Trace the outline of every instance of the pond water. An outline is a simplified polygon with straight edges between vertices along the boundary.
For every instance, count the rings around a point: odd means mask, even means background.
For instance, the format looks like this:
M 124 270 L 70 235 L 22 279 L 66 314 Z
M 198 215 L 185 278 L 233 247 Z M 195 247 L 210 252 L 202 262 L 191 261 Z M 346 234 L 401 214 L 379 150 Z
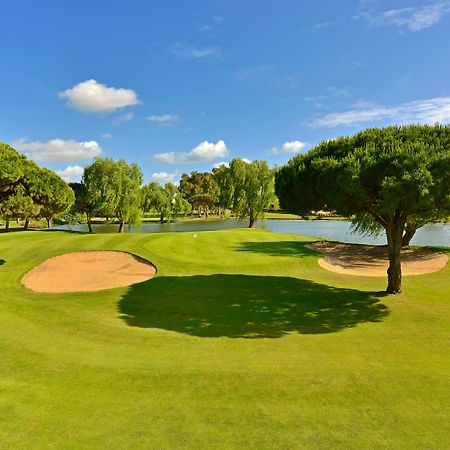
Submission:
M 275 232 L 299 234 L 319 238 L 331 239 L 349 243 L 371 244 L 386 245 L 386 238 L 384 234 L 377 237 L 354 234 L 350 233 L 350 222 L 345 221 L 323 220 L 268 220 L 264 223 L 260 222 L 256 226 Z M 126 232 L 156 233 L 165 232 L 194 232 L 243 228 L 248 227 L 248 222 L 231 219 L 199 221 L 184 221 L 169 223 L 145 223 L 139 228 L 126 227 Z M 429 224 L 418 230 L 411 243 L 413 245 L 450 246 L 450 224 Z M 112 233 L 118 231 L 118 225 L 110 224 L 93 225 L 94 233 Z M 65 225 L 53 227 L 54 229 L 69 230 L 88 232 L 87 224 L 79 224 L 71 226 Z

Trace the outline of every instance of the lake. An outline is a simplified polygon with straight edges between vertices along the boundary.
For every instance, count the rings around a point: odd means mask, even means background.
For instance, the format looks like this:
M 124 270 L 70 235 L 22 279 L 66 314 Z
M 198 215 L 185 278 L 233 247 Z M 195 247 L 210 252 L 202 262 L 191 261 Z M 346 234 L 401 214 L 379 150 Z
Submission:
M 350 233 L 350 222 L 346 221 L 324 220 L 278 220 L 274 219 L 258 223 L 257 226 L 274 232 L 299 234 L 319 238 L 331 239 L 349 243 L 371 244 L 386 245 L 386 235 L 376 237 Z M 195 232 L 241 228 L 247 227 L 248 222 L 230 219 L 205 221 L 184 221 L 169 223 L 145 223 L 139 228 L 126 227 L 126 232 L 157 233 L 164 232 Z M 418 230 L 411 243 L 413 245 L 450 246 L 450 224 L 429 224 Z M 117 232 L 119 225 L 107 224 L 93 225 L 94 233 L 110 233 Z M 87 224 L 54 226 L 54 229 L 71 230 L 83 232 L 88 232 Z

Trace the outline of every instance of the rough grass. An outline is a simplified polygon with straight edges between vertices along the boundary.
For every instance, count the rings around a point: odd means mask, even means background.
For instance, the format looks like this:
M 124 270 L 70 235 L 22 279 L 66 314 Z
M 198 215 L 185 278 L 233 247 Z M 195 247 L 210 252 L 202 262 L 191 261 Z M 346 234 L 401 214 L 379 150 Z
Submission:
M 64 232 L 19 232 L 0 235 L 0 448 L 10 449 L 171 448 L 310 448 L 363 449 L 382 448 L 448 448 L 450 371 L 450 268 L 434 274 L 404 279 L 404 295 L 384 297 L 385 278 L 365 278 L 329 273 L 317 266 L 317 255 L 303 246 L 309 239 L 255 230 L 192 233 L 87 235 Z M 19 283 L 25 272 L 49 257 L 67 252 L 94 249 L 113 249 L 133 252 L 153 262 L 158 268 L 157 278 L 134 286 L 95 293 L 46 295 L 31 293 Z

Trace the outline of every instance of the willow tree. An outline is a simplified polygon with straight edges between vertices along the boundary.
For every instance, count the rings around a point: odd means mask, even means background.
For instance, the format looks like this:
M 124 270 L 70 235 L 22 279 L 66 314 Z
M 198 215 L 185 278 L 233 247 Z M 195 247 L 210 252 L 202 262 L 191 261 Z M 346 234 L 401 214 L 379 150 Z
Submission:
M 258 219 L 264 218 L 265 211 L 273 201 L 275 197 L 274 192 L 274 172 L 268 165 L 266 161 L 258 161 L 248 162 L 238 158 L 233 159 L 228 167 L 223 165 L 213 171 L 220 188 L 220 200 L 222 208 L 229 208 L 236 214 L 239 219 L 249 219 L 249 228 L 253 227 Z
M 90 219 L 94 214 L 101 217 L 116 217 L 119 222 L 119 232 L 123 232 L 125 223 L 138 224 L 141 214 L 141 186 L 143 179 L 141 169 L 135 164 L 128 165 L 124 160 L 115 161 L 110 158 L 97 158 L 94 162 L 85 168 L 83 176 L 82 183 L 85 187 L 83 202 L 89 207 L 88 224 L 90 232 L 92 230 Z
M 182 197 L 177 188 L 173 183 L 166 183 L 164 187 L 154 181 L 142 187 L 142 195 L 144 211 L 148 211 L 152 210 L 157 212 L 160 217 L 160 222 L 164 222 L 165 220 L 169 220 L 174 216 L 190 213 L 191 209 L 190 203 Z
M 296 156 L 276 173 L 276 192 L 282 208 L 290 212 L 303 214 L 312 210 L 323 209 L 335 210 L 341 215 L 368 215 L 384 229 L 387 237 L 389 260 L 387 293 L 401 293 L 401 254 L 402 242 L 408 230 L 408 224 L 422 224 L 437 217 L 450 215 L 450 126 L 410 125 L 368 129 L 349 137 L 344 137 L 323 142 L 306 154 Z
M 119 232 L 123 232 L 125 223 L 136 225 L 140 223 L 142 212 L 141 206 L 142 202 L 141 193 L 141 186 L 143 182 L 143 175 L 139 166 L 133 162 L 130 166 L 125 160 L 120 160 L 116 164 L 117 170 L 115 174 L 115 185 L 117 189 L 117 205 L 115 210 L 115 214 L 119 221 Z

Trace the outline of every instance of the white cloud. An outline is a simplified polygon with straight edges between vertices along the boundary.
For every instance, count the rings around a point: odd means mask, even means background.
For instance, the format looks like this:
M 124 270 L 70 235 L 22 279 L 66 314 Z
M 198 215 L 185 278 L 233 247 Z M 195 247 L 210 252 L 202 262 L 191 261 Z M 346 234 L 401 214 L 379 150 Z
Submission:
M 220 161 L 222 162 L 219 162 L 213 165 L 214 166 L 212 167 L 217 169 L 221 167 L 222 166 L 229 167 L 229 162 L 224 161 Z
M 93 79 L 91 79 L 80 83 L 71 88 L 59 93 L 59 98 L 67 100 L 67 106 L 81 111 L 94 112 L 110 112 L 120 108 L 136 105 L 140 103 L 136 93 L 130 89 L 110 87 L 100 83 Z
M 162 124 L 168 124 L 178 122 L 180 119 L 178 115 L 167 114 L 164 114 L 160 115 L 151 115 L 147 117 L 147 121 L 148 120 L 155 123 Z
M 113 124 L 115 125 L 119 125 L 119 124 L 128 122 L 132 120 L 134 116 L 133 112 L 129 112 L 115 117 L 113 120 Z
M 280 148 L 276 147 L 273 147 L 269 152 L 275 155 L 280 154 L 293 153 L 297 153 L 303 149 L 307 144 L 303 142 L 296 140 L 297 141 L 285 142 Z
M 243 161 L 247 163 L 248 164 L 250 164 L 252 161 L 250 159 L 246 158 L 241 158 L 242 160 Z
M 326 127 L 332 127 L 354 125 L 362 123 L 382 121 L 399 124 L 416 123 L 430 124 L 439 123 L 450 123 L 450 96 L 424 100 L 420 100 L 404 103 L 397 106 L 391 106 L 375 105 L 361 109 L 355 109 L 343 112 L 327 114 L 321 117 L 310 119 L 305 124 L 313 128 Z
M 430 27 L 436 24 L 446 15 L 450 13 L 450 1 L 442 1 L 415 7 L 409 7 L 397 9 L 393 9 L 382 12 L 378 12 L 371 8 L 367 8 L 368 2 L 361 2 L 361 16 L 365 18 L 372 26 L 396 26 L 401 28 L 405 28 L 412 32 L 419 31 Z
M 206 59 L 211 58 L 220 59 L 221 55 L 221 50 L 217 47 L 199 47 L 184 43 L 179 42 L 172 45 L 169 50 L 175 56 L 181 59 L 186 61 Z
M 71 166 L 69 165 L 66 169 L 58 171 L 55 172 L 62 177 L 66 182 L 79 181 L 81 178 L 84 172 L 84 168 L 78 165 Z
M 55 162 L 66 162 L 90 159 L 100 155 L 102 152 L 101 146 L 95 141 L 88 141 L 80 142 L 72 140 L 63 140 L 58 138 L 44 142 L 36 141 L 28 142 L 23 138 L 12 143 L 12 146 L 29 155 L 31 159 L 36 161 Z
M 103 133 L 101 136 L 102 139 L 110 139 L 112 138 L 112 134 L 108 133 Z
M 202 142 L 197 146 L 188 152 L 169 152 L 156 154 L 154 158 L 158 161 L 168 163 L 168 164 L 206 162 L 211 161 L 217 158 L 222 158 L 228 156 L 228 150 L 224 140 L 220 140 L 214 144 L 207 141 Z
M 161 172 L 153 173 L 152 175 L 152 179 L 157 182 L 161 184 L 164 184 L 169 182 L 174 183 L 175 178 L 177 175 L 177 173 L 169 173 L 162 171 Z

